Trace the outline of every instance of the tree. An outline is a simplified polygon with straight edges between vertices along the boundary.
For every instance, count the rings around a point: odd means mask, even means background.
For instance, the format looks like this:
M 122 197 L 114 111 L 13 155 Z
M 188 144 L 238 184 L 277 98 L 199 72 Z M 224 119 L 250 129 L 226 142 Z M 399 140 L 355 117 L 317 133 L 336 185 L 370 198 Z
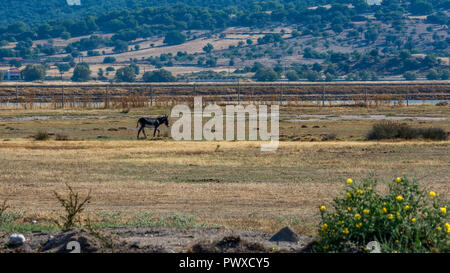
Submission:
M 274 81 L 280 78 L 279 74 L 275 72 L 272 68 L 268 68 L 264 67 L 265 68 L 261 68 L 256 71 L 254 78 L 259 81 Z
M 166 34 L 164 41 L 165 44 L 172 45 L 182 44 L 185 42 L 186 38 L 187 37 L 180 32 L 175 30 L 173 31 L 171 31 Z
M 210 53 L 214 48 L 214 46 L 212 44 L 208 43 L 204 48 L 203 46 L 203 51 L 207 52 L 205 53 Z
M 64 73 L 70 70 L 71 66 L 67 63 L 58 63 L 57 65 L 56 63 L 57 69 L 58 67 L 59 72 L 61 75 L 61 79 L 62 81 L 62 77 Z
M 418 1 L 412 1 L 410 8 L 411 13 L 415 15 L 427 15 L 432 13 L 433 12 L 433 8 L 432 4 L 426 1 L 420 0 Z
M 90 74 L 91 74 L 88 64 L 84 63 L 81 63 L 77 64 L 74 70 L 71 80 L 77 82 L 82 82 L 89 81 L 91 78 Z
M 18 68 L 22 66 L 22 64 L 20 60 L 16 59 L 12 59 L 9 61 L 9 65 L 12 67 L 14 67 Z
M 411 81 L 416 79 L 417 77 L 416 73 L 412 71 L 408 71 L 404 73 L 403 76 L 406 80 Z
M 116 72 L 115 78 L 117 81 L 128 82 L 134 82 L 136 79 L 136 71 L 133 67 L 129 66 L 128 66 L 120 68 Z
M 105 57 L 103 61 L 103 63 L 107 64 L 108 63 L 114 63 L 116 62 L 116 58 L 112 57 Z
M 128 50 L 128 43 L 125 42 L 120 40 L 117 40 L 116 42 L 115 40 L 113 52 L 118 53 L 123 52 L 127 52 Z
M 299 80 L 299 77 L 296 71 L 294 70 L 289 70 L 288 72 L 287 70 L 286 77 L 289 81 L 295 81 Z
M 44 80 L 46 74 L 46 70 L 44 66 L 39 64 L 35 65 L 27 65 L 25 69 L 22 71 L 22 75 L 25 81 L 29 81 Z
M 311 71 L 306 71 L 305 73 L 305 77 L 310 81 L 316 81 L 320 78 L 320 74 L 318 72 L 310 70 Z
M 146 82 L 172 82 L 176 81 L 176 79 L 172 74 L 172 73 L 166 70 L 162 69 L 154 71 L 148 71 L 144 73 L 143 77 L 143 81 Z
M 428 74 L 426 76 L 427 79 L 430 80 L 436 80 L 440 79 L 441 76 L 440 75 L 435 69 L 430 69 Z
M 402 50 L 399 55 L 399 57 L 403 60 L 409 59 L 411 56 L 411 54 L 409 50 Z

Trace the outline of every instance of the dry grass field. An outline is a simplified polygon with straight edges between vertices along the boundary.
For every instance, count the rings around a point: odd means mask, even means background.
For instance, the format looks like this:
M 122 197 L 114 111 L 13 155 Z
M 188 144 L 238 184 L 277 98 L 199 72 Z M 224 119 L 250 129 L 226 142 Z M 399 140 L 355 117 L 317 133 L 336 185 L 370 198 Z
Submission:
M 132 109 L 127 113 L 112 109 L 32 110 L 0 110 L 0 201 L 8 199 L 12 210 L 24 213 L 23 222 L 50 223 L 63 212 L 53 195 L 53 191 L 66 192 L 65 182 L 83 194 L 91 190 L 93 198 L 87 209 L 87 215 L 100 221 L 107 215 L 120 215 L 118 221 L 125 221 L 137 213 L 151 213 L 155 217 L 165 217 L 178 214 L 195 217 L 196 222 L 225 228 L 271 231 L 289 225 L 302 234 L 315 234 L 319 205 L 330 203 L 343 187 L 348 177 L 358 180 L 373 175 L 387 181 L 404 174 L 420 180 L 423 185 L 449 197 L 450 141 L 392 141 L 372 142 L 364 141 L 365 134 L 377 120 L 361 118 L 376 115 L 387 117 L 407 117 L 402 121 L 417 127 L 440 127 L 450 131 L 449 107 L 422 106 L 366 108 L 346 107 L 282 107 L 280 121 L 281 143 L 277 152 L 260 152 L 260 142 L 251 141 L 221 142 L 177 142 L 170 139 L 168 129 L 163 129 L 163 137 L 136 141 L 136 121 L 138 117 L 168 113 L 169 108 Z M 297 122 L 291 122 L 300 115 L 321 115 L 323 119 Z M 50 141 L 37 141 L 31 137 L 39 131 L 50 132 Z M 323 141 L 324 134 L 336 134 L 336 140 Z M 66 135 L 70 141 L 55 141 L 56 134 Z M 331 119 L 349 115 L 358 117 L 336 120 Z M 445 118 L 438 122 L 419 118 Z

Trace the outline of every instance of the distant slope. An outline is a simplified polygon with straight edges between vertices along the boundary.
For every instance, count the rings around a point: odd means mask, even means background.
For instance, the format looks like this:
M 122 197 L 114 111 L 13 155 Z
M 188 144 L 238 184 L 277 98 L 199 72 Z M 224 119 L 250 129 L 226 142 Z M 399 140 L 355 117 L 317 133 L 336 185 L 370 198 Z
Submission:
M 173 5 L 179 3 L 184 3 L 190 6 L 198 6 L 214 8 L 220 8 L 234 6 L 246 7 L 260 1 L 248 0 L 81 0 L 81 6 L 72 5 L 68 5 L 66 0 L 2 0 L 0 3 L 0 24 L 10 24 L 18 21 L 22 21 L 28 24 L 39 24 L 50 20 L 65 19 L 74 19 L 85 16 L 92 15 L 96 15 L 107 12 L 126 9 L 130 10 L 153 6 L 162 6 Z M 335 1 L 313 0 L 303 0 L 304 4 L 312 4 L 330 2 L 337 2 Z M 270 4 L 270 3 L 257 4 L 261 6 Z M 287 0 L 286 3 L 299 1 Z

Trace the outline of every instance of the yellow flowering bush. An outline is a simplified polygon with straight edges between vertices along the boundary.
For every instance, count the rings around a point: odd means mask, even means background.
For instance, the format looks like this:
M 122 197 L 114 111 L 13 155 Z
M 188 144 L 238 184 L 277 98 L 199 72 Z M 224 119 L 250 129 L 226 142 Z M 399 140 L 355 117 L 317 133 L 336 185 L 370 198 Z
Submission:
M 321 219 L 317 251 L 336 252 L 363 251 L 369 242 L 376 241 L 380 243 L 383 252 L 450 252 L 449 233 L 450 235 L 449 215 L 446 211 L 450 204 L 440 197 L 439 193 L 420 189 L 416 180 L 410 180 L 406 176 L 393 179 L 388 185 L 388 192 L 383 194 L 377 190 L 378 181 L 371 177 L 360 182 L 352 180 L 352 183 L 348 183 L 342 195 L 334 199 L 334 203 L 325 210 L 320 209 Z

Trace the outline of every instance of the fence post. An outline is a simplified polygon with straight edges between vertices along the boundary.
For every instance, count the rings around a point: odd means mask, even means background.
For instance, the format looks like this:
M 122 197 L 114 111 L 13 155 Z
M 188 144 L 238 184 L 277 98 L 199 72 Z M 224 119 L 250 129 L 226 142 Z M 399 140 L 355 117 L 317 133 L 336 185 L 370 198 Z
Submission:
M 240 106 L 240 80 L 238 77 L 237 81 L 238 85 L 238 103 Z
M 18 85 L 16 82 L 16 107 L 18 108 L 19 101 L 18 98 Z
M 280 94 L 279 103 L 280 107 L 282 105 L 283 93 L 283 84 L 281 81 L 280 86 Z
M 407 108 L 409 105 L 409 85 L 407 85 L 407 89 L 406 96 Z
M 326 106 L 324 105 L 325 95 L 325 84 L 323 84 L 322 89 L 322 107 Z
M 150 85 L 150 106 L 154 105 L 153 104 L 153 91 L 151 83 Z

